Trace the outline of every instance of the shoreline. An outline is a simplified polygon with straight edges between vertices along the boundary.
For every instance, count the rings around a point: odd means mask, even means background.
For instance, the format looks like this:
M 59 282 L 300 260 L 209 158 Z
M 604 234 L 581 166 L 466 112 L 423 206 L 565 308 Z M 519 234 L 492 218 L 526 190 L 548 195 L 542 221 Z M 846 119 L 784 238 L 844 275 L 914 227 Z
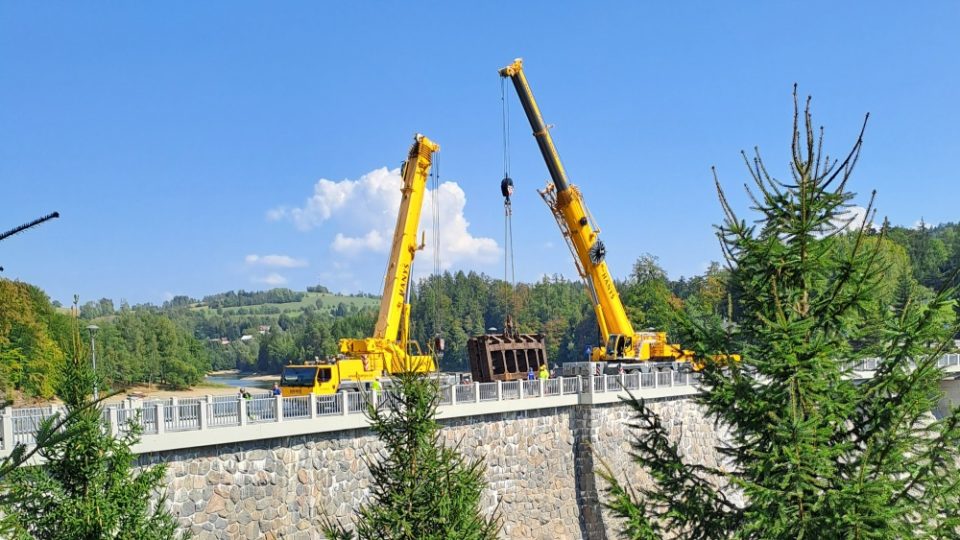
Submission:
M 242 374 L 237 370 L 222 370 L 207 373 L 200 383 L 187 389 L 179 390 L 173 390 L 165 389 L 157 385 L 137 384 L 120 391 L 114 395 L 104 399 L 103 405 L 111 405 L 120 403 L 129 399 L 151 400 L 156 399 L 168 399 L 172 397 L 194 398 L 208 396 L 219 396 L 237 394 L 240 387 L 221 383 L 206 381 L 207 377 L 225 377 L 237 380 L 256 382 L 279 382 L 280 374 L 271 375 L 256 373 Z M 59 405 L 63 402 L 55 398 L 50 400 L 28 399 L 14 399 L 10 405 L 15 408 L 42 407 L 52 405 Z M 270 388 L 257 388 L 258 391 L 268 392 Z M 101 390 L 101 396 L 106 393 Z

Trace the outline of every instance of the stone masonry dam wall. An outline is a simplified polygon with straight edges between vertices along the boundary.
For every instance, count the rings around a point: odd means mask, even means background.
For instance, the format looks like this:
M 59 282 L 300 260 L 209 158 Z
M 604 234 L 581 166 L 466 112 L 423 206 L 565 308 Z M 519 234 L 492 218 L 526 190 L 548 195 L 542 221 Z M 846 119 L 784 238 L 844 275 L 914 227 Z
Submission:
M 190 537 L 242 539 L 265 538 L 313 539 L 322 537 L 319 531 L 324 515 L 348 521 L 356 507 L 366 498 L 372 480 L 364 459 L 373 459 L 383 447 L 367 428 L 263 439 L 186 449 L 141 453 L 141 464 L 165 463 L 168 468 L 167 505 Z M 603 482 L 595 473 L 601 461 L 622 477 L 640 486 L 649 480 L 630 460 L 629 407 L 617 401 L 490 413 L 442 419 L 442 435 L 447 444 L 457 445 L 468 458 L 485 461 L 487 486 L 482 509 L 489 513 L 498 507 L 503 520 L 502 538 L 563 539 L 616 539 L 616 522 L 601 505 Z M 715 466 L 718 436 L 687 394 L 653 400 L 650 405 L 658 411 L 690 461 Z

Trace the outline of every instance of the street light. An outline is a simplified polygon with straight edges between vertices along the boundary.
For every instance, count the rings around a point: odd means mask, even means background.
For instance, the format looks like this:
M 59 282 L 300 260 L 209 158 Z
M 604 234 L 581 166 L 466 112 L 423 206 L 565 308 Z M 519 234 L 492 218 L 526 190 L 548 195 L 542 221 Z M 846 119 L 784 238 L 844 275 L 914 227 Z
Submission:
M 96 361 L 95 338 L 95 334 L 100 328 L 96 325 L 92 324 L 86 327 L 90 333 L 92 357 L 92 363 L 94 376 L 93 389 L 93 396 L 94 400 L 98 400 L 98 391 L 96 377 Z

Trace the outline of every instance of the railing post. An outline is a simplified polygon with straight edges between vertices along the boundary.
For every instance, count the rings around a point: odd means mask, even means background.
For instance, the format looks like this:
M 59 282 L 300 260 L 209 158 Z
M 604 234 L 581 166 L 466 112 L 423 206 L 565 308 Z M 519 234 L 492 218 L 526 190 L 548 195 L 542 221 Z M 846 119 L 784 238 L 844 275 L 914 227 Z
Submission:
M 450 386 L 451 394 L 451 406 L 456 405 L 457 403 L 457 385 L 452 385 Z
M 314 419 L 318 417 L 317 410 L 317 395 L 311 392 L 309 395 L 310 419 Z
M 496 393 L 497 401 L 503 401 L 502 381 L 497 380 L 496 385 Z
M 248 404 L 246 398 L 239 398 L 238 403 L 238 407 L 239 425 L 243 426 L 247 425 Z
M 626 375 L 625 373 L 620 373 L 619 376 L 619 381 L 620 387 L 619 391 L 622 391 L 626 389 L 625 379 Z
M 179 401 L 177 397 L 171 397 L 171 403 L 173 412 L 172 417 L 172 426 L 179 426 L 179 418 L 180 412 Z
M 4 449 L 12 449 L 14 446 L 13 419 L 13 411 L 12 407 L 8 406 L 3 408 L 2 413 L 2 418 L 0 418 L 2 422 L 2 442 Z
M 276 422 L 281 422 L 284 420 L 283 401 L 283 397 L 284 396 L 280 395 L 275 396 L 276 418 Z
M 594 379 L 595 375 L 591 374 L 587 377 L 589 377 L 586 382 L 588 383 L 588 387 L 586 391 L 583 393 L 593 393 L 595 388 Z M 582 384 L 581 382 L 581 389 L 583 392 Z
M 340 396 L 342 411 L 342 415 L 346 416 L 348 413 L 348 407 L 349 403 L 348 396 L 348 392 L 340 392 Z
M 208 421 L 209 403 L 211 402 L 212 396 L 207 395 L 203 400 L 198 401 L 199 410 L 198 408 L 198 429 L 202 431 L 208 428 L 209 419 Z
M 525 396 L 525 392 L 524 392 L 526 380 L 520 380 L 518 386 L 518 393 L 519 399 L 523 399 Z
M 544 379 L 539 379 L 539 397 L 544 397 L 545 393 L 544 389 L 545 385 L 545 383 Z
M 165 433 L 165 421 L 164 416 L 165 410 L 165 406 L 162 402 L 155 405 L 156 432 L 159 435 Z
M 651 371 L 651 372 L 654 376 L 654 383 L 653 388 L 658 388 L 659 386 L 659 371 Z
M 118 406 L 112 406 L 108 408 L 109 413 L 110 431 L 111 435 L 115 437 L 119 434 L 119 421 Z
M 474 395 L 475 397 L 474 402 L 479 404 L 480 400 L 480 384 L 479 382 L 475 382 L 473 383 L 474 387 Z

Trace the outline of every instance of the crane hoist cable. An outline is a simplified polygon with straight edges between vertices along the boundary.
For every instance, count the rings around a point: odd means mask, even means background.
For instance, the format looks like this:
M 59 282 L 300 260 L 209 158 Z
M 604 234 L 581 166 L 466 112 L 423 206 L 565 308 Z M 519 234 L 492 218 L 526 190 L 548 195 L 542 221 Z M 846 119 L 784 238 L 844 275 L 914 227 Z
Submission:
M 505 283 L 504 292 L 505 318 L 504 327 L 505 333 L 513 333 L 515 329 L 512 316 L 515 306 L 515 268 L 512 229 L 512 206 L 510 198 L 514 190 L 514 185 L 510 175 L 510 150 L 509 101 L 505 98 L 506 94 L 504 81 L 501 77 L 502 138 L 503 142 L 503 159 L 504 171 L 500 186 L 502 195 L 504 199 L 504 247 L 505 251 L 504 268 L 504 279 Z
M 442 354 L 444 347 L 442 335 L 442 321 L 440 308 L 441 304 L 440 300 L 442 292 L 440 241 L 440 172 L 439 155 L 435 155 L 430 179 L 432 226 L 433 270 L 433 278 L 435 290 L 434 309 L 434 349 L 436 353 Z

